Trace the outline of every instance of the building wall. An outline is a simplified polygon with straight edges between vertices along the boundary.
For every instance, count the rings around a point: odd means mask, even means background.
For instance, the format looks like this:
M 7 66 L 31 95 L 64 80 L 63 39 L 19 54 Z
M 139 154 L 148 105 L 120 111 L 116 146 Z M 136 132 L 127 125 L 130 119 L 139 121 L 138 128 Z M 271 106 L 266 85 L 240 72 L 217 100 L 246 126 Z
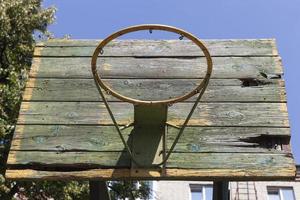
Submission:
M 189 200 L 191 199 L 190 192 L 190 184 L 201 184 L 205 185 L 208 184 L 212 184 L 212 182 L 206 182 L 188 181 L 154 181 L 153 186 L 153 199 L 162 200 Z
M 283 182 L 279 181 L 277 182 L 230 182 L 230 188 L 231 200 L 245 200 L 249 199 L 258 200 L 268 200 L 267 191 L 267 187 L 292 187 L 294 191 L 294 193 L 296 200 L 300 200 L 300 182 Z M 247 189 L 241 189 L 243 188 L 247 188 L 246 184 L 248 183 L 248 190 L 249 192 L 247 194 Z M 239 185 L 239 192 L 237 189 L 237 185 Z
M 274 187 L 293 187 L 294 193 L 296 200 L 300 200 L 300 182 L 276 182 L 230 182 L 229 186 L 230 190 L 230 200 L 268 200 L 267 191 L 267 186 Z M 203 185 L 212 184 L 212 182 L 207 182 L 185 181 L 153 181 L 153 199 L 162 200 L 190 200 L 191 198 L 190 188 L 190 184 L 199 184 Z

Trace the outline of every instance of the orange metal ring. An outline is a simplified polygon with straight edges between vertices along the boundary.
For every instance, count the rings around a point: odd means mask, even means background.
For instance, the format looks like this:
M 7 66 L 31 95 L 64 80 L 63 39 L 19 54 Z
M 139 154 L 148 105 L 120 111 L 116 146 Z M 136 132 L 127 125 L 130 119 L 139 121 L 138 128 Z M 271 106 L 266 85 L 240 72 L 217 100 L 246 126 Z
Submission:
M 123 101 L 135 104 L 172 104 L 183 101 L 193 96 L 198 93 L 209 80 L 212 72 L 212 66 L 213 66 L 211 57 L 209 52 L 205 45 L 196 37 L 190 33 L 178 28 L 170 26 L 165 25 L 153 24 L 146 24 L 142 25 L 138 25 L 125 28 L 114 33 L 109 36 L 102 41 L 100 43 L 96 48 L 93 55 L 91 63 L 92 71 L 95 80 L 104 90 L 108 92 L 115 97 Z M 103 82 L 97 70 L 96 63 L 97 65 L 97 59 L 101 50 L 111 41 L 117 38 L 122 35 L 132 32 L 140 31 L 143 30 L 161 30 L 176 33 L 189 39 L 197 45 L 201 49 L 204 54 L 206 58 L 207 65 L 207 69 L 205 77 L 199 84 L 197 87 L 190 92 L 181 96 L 165 100 L 148 101 L 136 99 L 124 96 L 113 90 Z

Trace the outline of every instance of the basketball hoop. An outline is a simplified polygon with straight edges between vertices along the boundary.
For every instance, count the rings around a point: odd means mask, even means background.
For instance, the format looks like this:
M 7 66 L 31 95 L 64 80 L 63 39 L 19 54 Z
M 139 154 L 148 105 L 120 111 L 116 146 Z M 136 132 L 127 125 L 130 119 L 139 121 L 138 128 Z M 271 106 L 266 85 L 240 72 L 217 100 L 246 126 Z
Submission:
M 103 40 L 97 47 L 94 52 L 91 63 L 92 67 L 92 71 L 96 82 L 108 93 L 117 98 L 123 101 L 135 104 L 135 105 L 140 104 L 172 104 L 183 101 L 193 96 L 198 93 L 204 87 L 205 83 L 209 79 L 212 72 L 212 60 L 207 48 L 205 46 L 198 38 L 187 32 L 183 30 L 174 27 L 162 25 L 152 25 L 139 25 L 126 28 L 116 32 L 112 34 Z M 164 100 L 154 101 L 146 101 L 132 98 L 124 96 L 115 91 L 102 81 L 102 79 L 98 72 L 96 67 L 97 61 L 99 54 L 103 54 L 104 48 L 109 42 L 121 36 L 133 32 L 140 31 L 142 30 L 149 30 L 151 34 L 152 30 L 161 30 L 176 33 L 180 35 L 179 39 L 184 37 L 189 39 L 197 45 L 202 51 L 206 58 L 207 65 L 207 69 L 205 77 L 199 84 L 198 86 L 188 93 L 174 98 Z
M 134 164 L 140 167 L 157 167 L 165 164 L 172 152 L 175 146 L 183 132 L 200 100 L 208 84 L 212 71 L 212 60 L 208 50 L 202 42 L 198 38 L 183 30 L 171 26 L 151 24 L 132 26 L 118 31 L 112 34 L 100 42 L 100 43 L 96 48 L 93 54 L 91 63 L 92 73 L 98 90 L 108 111 L 113 122 L 122 141 Z M 105 46 L 111 41 L 125 34 L 148 29 L 151 34 L 153 30 L 158 30 L 176 33 L 180 35 L 179 38 L 181 41 L 184 37 L 190 40 L 200 48 L 206 58 L 207 66 L 206 74 L 203 80 L 191 91 L 183 95 L 169 99 L 150 101 L 131 98 L 123 95 L 115 91 L 102 81 L 102 79 L 97 69 L 97 61 L 99 54 L 103 54 Z M 155 111 L 156 113 L 156 118 L 151 117 L 151 126 L 152 132 L 157 133 L 158 137 L 163 137 L 165 129 L 162 130 L 155 127 L 159 127 L 169 125 L 167 121 L 167 110 L 168 106 L 185 100 L 199 93 L 199 95 L 194 104 L 186 119 L 181 127 L 174 126 L 180 129 L 180 130 L 167 154 L 165 148 L 162 149 L 163 155 L 161 162 L 155 164 L 145 165 L 138 161 L 133 154 L 132 150 L 128 145 L 125 139 L 121 133 L 121 130 L 131 126 L 135 126 L 139 125 L 139 131 L 135 131 L 134 134 L 145 134 L 148 130 L 141 128 L 146 126 L 149 130 L 149 124 L 143 122 L 149 120 L 149 117 L 144 119 L 143 113 Z M 113 96 L 125 102 L 132 103 L 135 109 L 135 120 L 121 129 L 118 124 L 109 106 L 102 89 Z

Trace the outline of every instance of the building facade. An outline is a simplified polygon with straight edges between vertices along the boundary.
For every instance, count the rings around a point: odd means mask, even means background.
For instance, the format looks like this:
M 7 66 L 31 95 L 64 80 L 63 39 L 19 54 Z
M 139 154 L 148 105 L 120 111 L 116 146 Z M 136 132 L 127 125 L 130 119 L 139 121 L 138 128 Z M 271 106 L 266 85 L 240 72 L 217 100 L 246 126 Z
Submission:
M 229 182 L 230 200 L 300 200 L 300 168 L 298 165 L 297 170 L 297 176 L 295 181 L 283 181 L 261 182 Z M 152 199 L 155 200 L 212 200 L 213 182 L 182 181 L 154 181 L 151 183 L 152 191 Z
M 230 196 L 230 200 L 300 200 L 300 181 L 283 182 L 277 181 L 279 182 L 229 182 Z M 212 200 L 212 189 L 213 183 L 211 182 L 180 181 L 153 181 L 153 186 L 152 199 L 163 200 Z

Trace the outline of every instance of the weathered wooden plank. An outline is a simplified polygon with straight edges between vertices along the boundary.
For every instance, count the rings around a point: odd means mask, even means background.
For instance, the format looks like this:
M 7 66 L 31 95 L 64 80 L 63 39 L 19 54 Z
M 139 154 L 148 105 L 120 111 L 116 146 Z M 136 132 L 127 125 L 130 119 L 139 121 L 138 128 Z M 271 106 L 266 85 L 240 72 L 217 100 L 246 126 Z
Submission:
M 124 151 L 124 146 L 114 127 L 110 126 L 81 126 L 45 125 L 18 125 L 15 130 L 14 137 L 11 147 L 11 150 L 31 150 L 54 151 Z M 130 134 L 131 128 L 129 128 L 122 131 L 126 140 L 128 139 L 128 135 Z
M 277 149 L 268 148 L 263 144 L 267 141 L 270 141 L 275 138 L 288 138 L 290 133 L 289 128 L 268 128 L 246 127 L 187 127 L 175 147 L 173 152 L 181 152 L 185 153 L 189 152 L 200 153 L 206 152 L 235 153 L 259 152 L 270 153 L 278 153 L 282 151 L 281 145 L 282 144 L 278 143 Z M 173 143 L 179 131 L 179 130 L 174 128 L 168 127 L 166 146 L 168 150 Z
M 104 56 L 198 56 L 203 55 L 200 49 L 194 44 L 188 40 L 116 40 L 107 45 L 104 49 Z M 263 55 L 274 56 L 278 55 L 275 44 L 275 40 L 271 39 L 266 39 L 264 40 L 205 40 L 204 42 L 213 56 L 233 56 Z M 81 42 L 76 40 L 72 42 L 65 41 L 59 42 L 61 41 L 50 41 L 43 47 L 35 47 L 43 49 L 40 54 L 35 53 L 35 56 L 91 56 L 99 42 L 100 41 L 83 41 Z M 71 46 L 70 43 L 74 43 Z M 53 47 L 47 47 L 51 45 Z
M 41 41 L 37 42 L 36 46 L 42 47 L 63 46 L 68 46 L 73 47 L 71 46 L 76 46 L 80 47 L 83 46 L 89 47 L 87 46 L 95 47 L 103 40 L 99 39 L 65 39 L 53 38 L 55 39 L 50 39 L 46 41 Z M 249 42 L 253 41 L 265 43 L 263 42 L 275 42 L 277 41 L 273 38 L 263 38 L 259 39 L 260 38 L 256 39 L 203 39 L 202 41 L 208 44 L 219 43 L 230 43 L 247 41 Z M 148 40 L 137 39 L 133 39 L 119 40 L 118 39 L 113 41 L 116 43 L 125 42 L 139 42 L 150 41 Z M 150 40 L 154 42 L 159 42 L 159 40 Z M 181 41 L 175 40 L 170 40 L 175 42 L 179 42 Z
M 291 166 L 287 168 L 271 168 L 274 170 L 263 168 L 251 169 L 251 171 L 242 169 L 170 169 L 166 169 L 164 174 L 162 174 L 161 170 L 145 169 L 139 169 L 134 175 L 130 169 L 95 169 L 80 171 L 59 172 L 55 171 L 41 171 L 29 169 L 21 170 L 15 170 L 7 169 L 5 175 L 8 180 L 82 180 L 127 180 L 131 179 L 136 180 L 181 180 L 188 181 L 186 180 L 202 181 L 206 180 L 210 181 L 215 180 L 240 180 L 244 181 L 251 180 L 263 181 L 280 180 L 294 180 L 295 168 Z
M 287 109 L 285 103 L 201 103 L 195 111 L 190 121 L 189 125 L 206 126 L 250 126 L 287 127 L 289 126 Z M 23 102 L 21 106 L 18 124 L 96 124 L 101 125 L 108 124 L 112 124 L 111 120 L 103 103 L 93 102 Z M 118 103 L 110 102 L 111 108 L 116 118 L 120 124 L 127 124 L 133 121 L 133 107 L 131 104 L 123 103 Z M 182 124 L 193 103 L 179 103 L 169 107 L 168 121 L 178 125 Z
M 55 89 L 54 87 L 77 87 L 81 82 L 85 83 L 79 87 L 85 87 L 89 88 L 93 86 L 95 87 L 94 79 L 89 78 L 85 79 L 78 78 L 74 79 L 62 78 L 29 78 L 26 87 L 30 88 L 34 88 L 41 89 L 49 87 Z M 281 79 L 246 79 L 240 79 L 210 79 L 209 86 L 223 86 L 225 87 L 230 86 L 249 87 L 253 87 L 257 86 L 262 87 L 285 87 L 285 81 Z M 112 87 L 116 86 L 121 87 L 129 86 L 127 87 L 137 87 L 134 85 L 141 85 L 144 81 L 147 86 L 151 84 L 155 84 L 160 83 L 175 84 L 178 82 L 184 85 L 189 84 L 193 87 L 198 86 L 196 85 L 204 79 L 146 79 L 148 78 L 142 79 L 123 79 L 101 79 Z M 249 84 L 245 83 L 248 81 Z
M 284 83 L 282 80 L 250 80 L 252 84 L 257 84 L 257 86 L 244 86 L 248 80 L 212 79 L 201 101 L 210 102 L 248 102 L 252 101 L 257 102 L 286 102 Z M 28 101 L 89 101 L 93 102 L 102 100 L 99 94 L 93 79 L 35 79 L 31 78 L 28 82 L 23 96 L 23 100 Z M 158 79 L 112 79 L 104 80 L 108 85 L 116 91 L 126 96 L 137 99 L 146 100 L 159 100 L 177 97 L 185 94 L 194 89 L 203 80 L 187 79 L 168 79 L 164 80 Z M 110 101 L 119 101 L 118 99 L 108 94 L 106 98 Z M 187 100 L 188 101 L 193 101 L 196 99 L 197 95 Z
M 73 169 L 80 168 L 78 169 L 99 168 L 117 168 L 122 167 L 126 168 L 130 167 L 131 162 L 126 152 L 72 152 L 54 151 L 50 152 L 36 151 L 13 151 L 11 150 L 8 157 L 7 164 L 8 168 L 13 168 L 13 165 L 17 167 L 21 166 L 29 168 L 33 165 L 33 168 L 52 167 L 66 169 Z
M 104 78 L 203 78 L 206 70 L 206 62 L 204 58 L 139 58 L 128 57 L 124 58 L 105 58 L 99 59 L 98 64 L 100 68 L 101 76 Z M 279 57 L 213 57 L 213 69 L 212 78 L 264 78 L 264 76 L 277 77 L 283 74 L 283 71 L 281 61 Z M 92 78 L 90 58 L 82 58 L 78 57 L 66 58 L 55 58 L 37 57 L 34 58 L 30 74 L 31 77 L 44 77 L 73 78 Z
M 14 134 L 14 139 L 32 139 L 36 137 L 58 137 L 56 138 L 71 137 L 77 135 L 83 138 L 82 134 L 83 135 L 87 135 L 90 137 L 94 137 L 111 140 L 115 140 L 107 137 L 113 137 L 118 135 L 113 133 L 116 131 L 114 126 L 101 126 L 97 125 L 93 126 L 71 125 L 17 125 Z M 183 137 L 193 133 L 194 134 L 205 138 L 205 140 L 212 141 L 209 138 L 210 135 L 221 135 L 223 134 L 228 135 L 229 138 L 238 138 L 240 139 L 250 137 L 256 137 L 261 135 L 268 137 L 285 137 L 290 136 L 290 128 L 254 127 L 188 127 L 186 128 L 186 132 L 192 132 L 188 134 L 184 134 Z M 168 136 L 170 140 L 173 140 L 173 137 L 176 131 L 173 127 L 168 126 L 169 132 Z M 125 136 L 130 133 L 131 128 L 129 127 L 123 130 Z
M 11 150 L 17 150 L 26 151 L 30 150 L 39 151 L 124 151 L 124 147 L 114 127 L 112 126 L 75 126 L 53 125 L 18 125 L 15 131 L 13 140 L 11 146 Z M 246 127 L 187 127 L 182 137 L 181 137 L 174 150 L 176 152 L 261 152 L 278 153 L 278 150 L 265 148 L 260 145 L 260 141 L 273 137 L 289 137 L 290 133 L 289 128 L 268 128 Z M 168 126 L 167 139 L 167 148 L 171 146 L 178 131 L 177 129 Z M 123 131 L 126 140 L 132 129 L 131 127 Z
M 273 171 L 279 167 L 286 168 L 294 167 L 293 159 L 286 154 L 249 153 L 172 153 L 167 163 L 167 168 L 188 169 L 242 169 L 246 171 L 264 168 L 268 168 Z M 20 166 L 31 168 L 30 167 L 33 163 L 35 168 L 52 167 L 64 169 L 74 169 L 78 168 L 84 170 L 84 169 L 99 168 L 111 168 L 130 167 L 129 163 L 130 159 L 124 153 L 114 152 L 60 152 L 62 153 L 52 152 L 26 151 L 10 151 L 7 163 L 9 169 Z
M 273 167 L 277 168 L 277 166 L 287 167 L 287 168 L 291 167 L 294 163 L 293 159 L 286 154 L 278 155 L 280 154 L 265 154 L 261 153 L 257 154 L 253 153 L 248 154 L 240 153 L 173 153 L 167 163 L 167 168 L 195 169 L 200 168 L 204 169 L 225 168 L 236 168 L 245 169 L 250 168 L 254 169 L 258 167 L 261 168 L 267 167 L 271 169 Z

